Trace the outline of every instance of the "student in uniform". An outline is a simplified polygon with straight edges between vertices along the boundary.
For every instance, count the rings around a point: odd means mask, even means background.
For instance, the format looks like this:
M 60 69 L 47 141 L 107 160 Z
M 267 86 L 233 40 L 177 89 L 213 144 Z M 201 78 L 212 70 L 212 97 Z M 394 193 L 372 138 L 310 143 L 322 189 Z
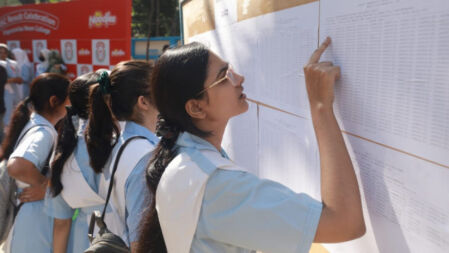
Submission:
M 236 73 L 229 64 L 199 43 L 194 43 L 168 51 L 156 62 L 152 78 L 152 95 L 160 114 L 157 132 L 162 137 L 155 151 L 147 172 L 148 185 L 154 196 L 150 211 L 144 224 L 139 242 L 139 252 L 250 252 L 257 250 L 264 252 L 308 252 L 312 242 L 339 242 L 357 238 L 364 234 L 365 229 L 358 186 L 353 167 L 332 110 L 333 98 L 333 85 L 339 74 L 339 68 L 328 62 L 319 63 L 320 56 L 330 42 L 329 38 L 312 56 L 308 65 L 304 68 L 313 121 L 320 151 L 322 202 L 314 199 L 305 194 L 298 194 L 278 183 L 268 180 L 264 180 L 244 171 L 231 161 L 220 146 L 225 128 L 229 118 L 245 112 L 248 107 L 242 85 L 244 77 Z
M 53 220 L 44 213 L 44 198 L 48 182 L 45 171 L 49 169 L 47 164 L 55 144 L 57 133 L 54 126 L 66 113 L 65 107 L 69 102 L 67 98 L 67 89 L 69 85 L 69 81 L 66 77 L 55 74 L 44 74 L 33 80 L 31 85 L 30 96 L 18 105 L 13 114 L 8 132 L 2 144 L 2 152 L 0 159 L 8 159 L 7 167 L 9 175 L 15 179 L 20 192 L 19 199 L 22 204 L 15 219 L 14 225 L 10 233 L 10 244 L 9 251 L 15 253 L 30 253 L 51 252 L 52 244 L 52 238 Z
M 91 165 L 94 171 L 98 173 L 102 172 L 99 187 L 100 196 L 106 199 L 108 189 L 114 162 L 119 149 L 129 138 L 140 135 L 144 139 L 133 139 L 126 147 L 119 161 L 109 205 L 112 212 L 106 213 L 105 221 L 110 231 L 119 236 L 134 252 L 137 239 L 137 231 L 143 210 L 148 204 L 149 193 L 145 180 L 145 169 L 148 163 L 152 151 L 157 144 L 159 140 L 154 133 L 158 114 L 150 95 L 150 75 L 152 68 L 148 62 L 140 61 L 128 61 L 120 63 L 114 68 L 109 77 L 105 71 L 100 77 L 99 84 L 92 87 L 90 98 L 90 112 L 88 125 L 86 131 L 86 141 Z M 124 129 L 119 133 L 117 120 L 126 122 Z
M 22 88 L 18 86 L 23 83 L 19 67 L 16 61 L 9 58 L 10 52 L 6 44 L 0 43 L 0 64 L 6 68 L 8 77 L 7 82 L 4 88 L 4 100 L 6 109 L 5 113 L 3 117 L 4 125 L 7 127 L 10 120 L 12 114 L 15 108 L 20 102 L 19 95 L 19 90 Z
M 3 131 L 3 116 L 6 110 L 5 106 L 4 95 L 4 89 L 7 82 L 7 74 L 6 67 L 5 67 L 0 64 L 0 143 L 3 139 L 4 134 Z
M 84 252 L 89 246 L 88 227 L 91 214 L 96 210 L 100 210 L 105 201 L 98 193 L 99 175 L 95 173 L 89 164 L 89 159 L 86 144 L 84 138 L 84 131 L 87 125 L 88 111 L 89 90 L 92 85 L 97 83 L 97 79 L 104 70 L 98 70 L 81 76 L 76 79 L 70 84 L 68 94 L 71 104 L 67 109 L 67 114 L 62 122 L 61 132 L 58 137 L 54 158 L 51 165 L 51 170 L 50 191 L 47 192 L 45 210 L 48 215 L 54 219 L 53 238 L 53 253 L 59 253 L 63 252 L 74 253 Z M 72 216 L 74 220 L 72 223 Z
M 18 94 L 19 92 L 18 100 L 21 101 L 25 96 L 26 98 L 29 94 L 29 86 L 32 80 L 34 75 L 33 70 L 33 66 L 29 61 L 27 53 L 23 49 L 19 48 L 16 48 L 12 50 L 12 51 L 18 66 L 20 72 L 20 76 L 23 82 L 20 88 Z

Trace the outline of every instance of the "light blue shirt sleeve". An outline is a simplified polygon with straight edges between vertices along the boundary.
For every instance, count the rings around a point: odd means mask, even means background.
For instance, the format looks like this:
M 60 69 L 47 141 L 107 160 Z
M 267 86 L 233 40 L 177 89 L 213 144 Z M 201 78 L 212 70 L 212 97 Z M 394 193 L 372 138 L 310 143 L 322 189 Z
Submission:
M 143 157 L 141 159 L 128 177 L 125 186 L 126 217 L 126 223 L 130 242 L 134 242 L 138 240 L 138 232 L 142 216 L 145 210 L 149 206 L 150 200 L 150 192 L 147 186 L 146 182 L 145 171 L 149 161 L 151 157 L 151 152 Z
M 54 143 L 53 136 L 48 130 L 43 127 L 38 127 L 36 130 L 32 129 L 29 134 L 25 136 L 16 148 L 11 155 L 10 158 L 15 157 L 20 157 L 25 159 L 31 162 L 34 166 L 40 170 L 44 167 L 46 161 L 50 153 Z
M 24 64 L 21 69 L 21 77 L 24 81 L 24 83 L 29 84 L 32 80 L 33 76 L 32 75 L 32 68 L 29 66 L 25 64 Z
M 321 214 L 322 203 L 304 194 L 297 194 L 286 187 L 273 181 L 261 179 L 247 172 L 217 169 L 210 177 L 205 190 L 200 217 L 195 238 L 205 238 L 209 241 L 230 245 L 246 249 L 257 250 L 267 253 L 272 252 L 295 252 L 308 253 L 313 241 Z
M 47 191 L 45 198 L 45 201 L 44 210 L 47 215 L 53 218 L 62 219 L 70 219 L 74 215 L 75 209 L 72 209 L 62 197 L 61 194 L 60 194 L 55 197 L 54 198 L 50 191 Z

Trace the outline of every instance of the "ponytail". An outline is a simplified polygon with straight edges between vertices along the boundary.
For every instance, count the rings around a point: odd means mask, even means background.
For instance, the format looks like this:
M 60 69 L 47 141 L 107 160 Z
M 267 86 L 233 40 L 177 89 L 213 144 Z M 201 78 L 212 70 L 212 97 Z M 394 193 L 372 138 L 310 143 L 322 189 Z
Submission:
M 156 130 L 156 134 L 162 137 L 158 145 L 154 151 L 154 155 L 150 162 L 150 166 L 147 168 L 146 177 L 148 187 L 153 196 L 151 202 L 150 209 L 146 212 L 141 229 L 137 253 L 163 253 L 167 252 L 166 246 L 164 240 L 157 213 L 156 206 L 156 191 L 160 180 L 165 170 L 165 169 L 178 153 L 175 144 L 182 129 L 173 123 L 167 122 L 164 118 L 159 115 Z
M 91 72 L 78 77 L 70 83 L 68 94 L 71 104 L 71 106 L 66 106 L 67 114 L 59 124 L 57 145 L 55 151 L 54 159 L 51 165 L 51 172 L 50 185 L 51 193 L 55 196 L 59 195 L 63 188 L 61 180 L 61 176 L 63 172 L 64 166 L 70 156 L 74 151 L 78 142 L 78 132 L 80 125 L 75 122 L 81 120 L 79 119 L 88 119 L 88 111 L 89 91 L 91 86 L 97 83 L 97 79 L 104 70 L 98 70 L 95 72 Z
M 198 43 L 193 43 L 168 50 L 158 59 L 151 75 L 151 92 L 152 98 L 160 114 L 157 126 L 157 136 L 163 136 L 154 152 L 154 154 L 146 173 L 147 184 L 150 191 L 153 195 L 151 206 L 146 213 L 143 223 L 140 229 L 140 234 L 138 246 L 138 252 L 142 253 L 151 252 L 167 252 L 156 208 L 156 192 L 160 179 L 168 165 L 178 153 L 176 146 L 176 142 L 180 133 L 185 131 L 197 136 L 202 137 L 210 136 L 211 133 L 200 129 L 195 125 L 192 119 L 185 109 L 185 104 L 191 99 L 204 99 L 206 95 L 200 92 L 204 89 L 204 85 L 207 75 L 209 59 L 209 49 Z
M 77 132 L 72 120 L 72 116 L 77 116 L 77 112 L 70 106 L 66 106 L 67 112 L 65 117 L 62 121 L 62 125 L 59 132 L 57 145 L 56 147 L 54 159 L 51 165 L 51 173 L 50 186 L 53 196 L 57 196 L 61 192 L 63 188 L 61 181 L 61 176 L 63 169 L 65 163 L 74 150 L 76 146 L 77 142 Z
M 90 165 L 96 173 L 100 173 L 105 165 L 119 136 L 120 132 L 115 119 L 113 116 L 109 106 L 107 102 L 109 95 L 107 94 L 108 90 L 101 83 L 94 85 L 91 91 L 89 99 L 90 110 L 86 136 L 85 136 L 87 148 L 90 159 Z M 114 137 L 116 141 L 113 141 Z
M 14 150 L 14 148 L 19 137 L 26 124 L 27 124 L 30 118 L 30 111 L 28 107 L 31 101 L 30 97 L 27 97 L 16 107 L 13 113 L 8 129 L 6 136 L 1 145 L 2 150 L 2 154 L 0 156 L 0 160 L 8 159 Z

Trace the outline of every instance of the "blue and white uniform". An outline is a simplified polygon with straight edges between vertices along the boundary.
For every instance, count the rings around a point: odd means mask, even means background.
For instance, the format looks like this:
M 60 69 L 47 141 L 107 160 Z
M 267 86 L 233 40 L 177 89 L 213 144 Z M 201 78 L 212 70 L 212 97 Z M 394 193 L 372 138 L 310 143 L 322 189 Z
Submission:
M 150 193 L 146 185 L 145 175 L 145 171 L 151 157 L 151 154 L 159 140 L 151 131 L 144 127 L 131 121 L 127 121 L 119 139 L 113 150 L 109 160 L 102 175 L 99 191 L 101 196 L 106 198 L 114 162 L 120 146 L 128 139 L 134 136 L 142 136 L 146 139 L 136 139 L 130 142 L 123 152 L 118 164 L 108 209 L 113 210 L 106 212 L 105 221 L 109 229 L 115 234 L 121 237 L 125 243 L 129 244 L 138 240 L 138 230 L 144 209 L 147 208 L 150 200 Z
M 284 252 L 307 253 L 314 239 L 322 208 L 322 203 L 304 194 L 299 194 L 280 184 L 269 180 L 260 179 L 252 174 L 245 172 L 231 161 L 223 150 L 219 151 L 207 141 L 184 131 L 177 140 L 178 155 L 170 162 L 161 178 L 156 195 L 156 207 L 165 242 L 169 252 L 183 253 L 194 252 L 227 252 L 244 253 L 258 250 L 265 253 L 274 252 Z
M 89 164 L 89 158 L 86 145 L 83 134 L 87 124 L 87 120 L 80 119 L 73 121 L 78 121 L 78 125 L 77 136 L 77 144 L 74 151 L 65 163 L 61 177 L 61 181 L 63 188 L 60 194 L 55 197 L 49 192 L 47 192 L 45 203 L 45 211 L 50 217 L 60 219 L 69 219 L 73 217 L 76 209 L 79 209 L 78 217 L 72 222 L 70 236 L 67 248 L 67 253 L 76 253 L 83 252 L 88 248 L 90 244 L 88 236 L 88 228 L 91 214 L 96 210 L 102 210 L 105 200 L 98 195 L 98 187 L 101 173 L 96 174 Z
M 12 230 L 12 238 L 9 250 L 5 252 L 22 253 L 34 252 L 37 253 L 47 253 L 52 251 L 53 219 L 47 216 L 44 210 L 44 200 L 24 203 L 20 209 L 15 219 L 14 226 Z M 30 128 L 36 125 L 46 125 L 33 128 L 26 134 L 10 156 L 10 158 L 22 158 L 31 162 L 38 170 L 42 170 L 53 147 L 57 138 L 57 133 L 52 124 L 43 117 L 36 113 L 32 113 L 29 121 L 22 131 L 21 135 Z M 28 186 L 28 184 L 16 180 L 20 192 L 24 188 Z
M 20 101 L 20 90 L 19 84 L 13 83 L 6 83 L 4 91 L 4 100 L 6 109 L 5 114 L 3 118 L 3 122 L 6 127 L 9 123 L 12 113 L 14 109 Z M 5 67 L 7 72 L 7 78 L 14 78 L 21 77 L 20 69 L 18 66 L 16 61 L 9 59 L 4 60 L 6 61 L 1 61 L 1 65 Z

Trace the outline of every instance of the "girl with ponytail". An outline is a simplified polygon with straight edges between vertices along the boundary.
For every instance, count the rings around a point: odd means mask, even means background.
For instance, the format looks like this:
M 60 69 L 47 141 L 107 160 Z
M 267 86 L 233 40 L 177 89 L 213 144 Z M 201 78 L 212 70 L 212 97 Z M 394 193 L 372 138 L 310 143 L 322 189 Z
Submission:
M 16 216 L 13 228 L 10 233 L 7 250 L 16 253 L 29 252 L 51 252 L 52 244 L 52 238 L 53 220 L 44 213 L 44 200 L 47 184 L 47 178 L 48 162 L 54 148 L 57 135 L 54 125 L 66 115 L 65 107 L 68 103 L 67 92 L 69 81 L 66 77 L 56 74 L 43 74 L 33 80 L 29 96 L 16 107 L 10 122 L 8 131 L 2 145 L 2 152 L 0 159 L 8 159 L 7 167 L 9 175 L 15 179 L 20 192 L 19 199 L 22 204 Z
M 199 43 L 193 43 L 167 51 L 158 59 L 152 75 L 151 90 L 156 106 L 160 113 L 157 134 L 162 137 L 147 170 L 147 184 L 154 197 L 142 226 L 137 252 L 169 253 L 208 252 L 252 252 L 257 250 L 264 252 L 308 252 L 312 242 L 337 242 L 350 240 L 363 235 L 365 229 L 357 180 L 339 128 L 332 111 L 333 95 L 333 85 L 339 74 L 339 69 L 328 62 L 319 63 L 319 58 L 330 42 L 328 38 L 313 55 L 304 69 L 313 122 L 318 140 L 321 158 L 322 202 L 303 194 L 297 194 L 285 186 L 268 180 L 261 180 L 232 162 L 221 147 L 222 138 L 229 119 L 246 111 L 248 107 L 243 89 L 244 77 L 236 73 L 229 64 Z
M 101 206 L 104 202 L 104 199 L 98 195 L 99 176 L 90 167 L 86 144 L 84 138 L 84 131 L 87 125 L 87 120 L 89 113 L 88 107 L 89 93 L 91 86 L 97 83 L 100 76 L 105 70 L 96 70 L 98 71 L 85 74 L 72 81 L 68 90 L 68 95 L 72 106 L 66 107 L 67 114 L 62 121 L 62 125 L 58 137 L 55 153 L 51 166 L 50 189 L 47 193 L 45 210 L 48 215 L 54 219 L 53 240 L 53 253 L 59 253 L 61 252 L 74 253 L 84 252 L 89 246 L 88 231 L 88 224 L 91 213 L 95 210 L 100 210 Z
M 135 244 L 137 240 L 137 230 L 143 210 L 148 204 L 149 194 L 145 181 L 145 168 L 149 161 L 151 153 L 159 140 L 153 132 L 155 131 L 158 113 L 153 104 L 150 94 L 150 76 L 152 68 L 148 62 L 142 61 L 127 61 L 118 64 L 109 75 L 105 72 L 101 75 L 99 84 L 92 86 L 89 103 L 90 107 L 89 121 L 85 136 L 91 165 L 94 171 L 101 174 L 99 186 L 99 192 L 102 197 L 106 198 L 110 181 L 113 180 L 113 186 L 109 204 L 111 212 L 105 214 L 105 222 L 111 232 L 119 236 L 131 248 L 131 252 L 135 252 Z M 137 139 L 132 139 L 125 148 L 119 160 L 115 176 L 111 180 L 111 175 L 118 151 L 127 140 L 137 136 L 141 137 Z M 118 121 L 125 121 L 124 129 L 119 133 Z

